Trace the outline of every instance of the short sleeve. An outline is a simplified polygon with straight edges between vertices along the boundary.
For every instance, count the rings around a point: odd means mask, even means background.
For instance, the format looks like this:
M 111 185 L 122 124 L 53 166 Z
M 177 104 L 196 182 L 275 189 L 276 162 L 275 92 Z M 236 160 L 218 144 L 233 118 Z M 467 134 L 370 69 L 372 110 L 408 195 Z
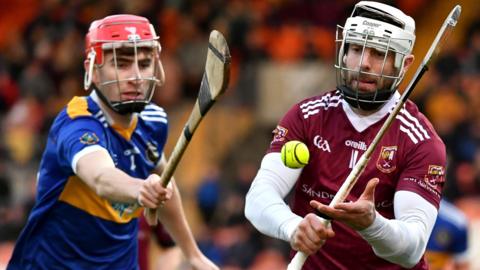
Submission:
M 305 132 L 304 121 L 301 119 L 299 111 L 299 104 L 296 104 L 288 111 L 280 121 L 276 127 L 272 132 L 273 136 L 270 146 L 267 153 L 274 152 L 280 152 L 283 145 L 287 142 L 293 140 L 305 141 Z
M 75 170 L 74 161 L 75 157 L 78 153 L 87 151 L 87 149 L 102 148 L 107 149 L 107 142 L 105 130 L 99 121 L 91 117 L 78 117 L 68 122 L 59 130 L 59 134 L 57 140 L 57 148 L 59 163 L 64 167 L 71 167 L 74 172 Z
M 407 162 L 405 163 L 405 167 L 400 176 L 397 186 L 397 190 L 402 190 L 414 192 L 421 196 L 438 208 L 439 206 L 442 191 L 445 181 L 446 155 L 446 150 L 444 144 L 438 139 L 433 139 L 419 145 L 411 151 L 406 153 Z
M 468 248 L 468 226 L 463 226 L 459 228 L 457 228 L 454 239 L 451 245 L 451 249 L 453 253 L 457 255 L 466 252 Z

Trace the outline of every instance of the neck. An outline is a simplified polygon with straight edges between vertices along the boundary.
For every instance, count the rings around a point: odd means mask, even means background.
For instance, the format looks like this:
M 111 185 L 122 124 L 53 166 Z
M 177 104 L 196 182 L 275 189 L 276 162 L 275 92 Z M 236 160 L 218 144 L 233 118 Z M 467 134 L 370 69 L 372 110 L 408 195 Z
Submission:
M 102 101 L 94 91 L 92 94 L 93 98 L 99 106 L 100 108 L 103 112 L 106 118 L 108 123 L 111 125 L 116 125 L 122 128 L 128 128 L 132 122 L 134 118 L 134 114 L 132 113 L 123 115 L 118 113 L 113 110 L 106 104 Z
M 350 107 L 354 113 L 355 113 L 361 116 L 368 116 L 378 111 L 381 107 L 379 109 L 375 110 L 368 111 L 358 108 L 351 106 Z

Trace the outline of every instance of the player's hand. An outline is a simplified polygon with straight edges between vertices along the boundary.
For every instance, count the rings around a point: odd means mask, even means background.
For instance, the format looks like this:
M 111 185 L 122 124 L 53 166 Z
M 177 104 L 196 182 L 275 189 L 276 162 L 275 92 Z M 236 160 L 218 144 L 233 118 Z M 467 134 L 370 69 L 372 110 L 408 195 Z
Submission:
M 370 226 L 374 221 L 376 214 L 374 196 L 375 188 L 379 181 L 379 178 L 373 178 L 368 183 L 364 191 L 356 202 L 339 203 L 334 207 L 330 207 L 314 200 L 310 201 L 310 205 L 319 211 L 335 220 L 343 223 L 356 230 L 362 230 Z
M 217 266 L 205 256 L 203 254 L 199 254 L 201 255 L 192 258 L 188 260 L 191 265 L 193 269 L 198 270 L 217 270 L 221 269 Z
M 153 209 L 163 205 L 164 203 L 172 197 L 172 189 L 168 187 L 166 189 L 161 185 L 160 178 L 157 174 L 152 174 L 143 182 L 139 192 L 138 199 L 139 204 L 145 207 Z
M 331 228 L 331 226 L 326 227 L 322 222 L 322 221 L 319 217 L 312 213 L 306 215 L 295 230 L 290 241 L 290 244 L 293 250 L 301 251 L 308 255 L 312 254 L 318 251 L 325 242 L 326 239 L 334 236 L 335 234 Z

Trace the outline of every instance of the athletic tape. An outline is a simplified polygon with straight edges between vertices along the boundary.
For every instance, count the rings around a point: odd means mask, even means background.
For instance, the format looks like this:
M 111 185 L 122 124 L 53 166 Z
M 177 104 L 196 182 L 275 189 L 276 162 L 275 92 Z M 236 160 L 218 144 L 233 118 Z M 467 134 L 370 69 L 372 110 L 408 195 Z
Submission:
M 204 116 L 208 111 L 212 105 L 213 105 L 214 101 L 212 98 L 210 91 L 210 87 L 207 76 L 205 71 L 202 79 L 198 98 L 198 101 L 201 115 Z
M 184 129 L 184 133 L 183 131 L 185 137 L 188 142 L 190 141 L 193 135 L 193 134 L 194 133 L 190 132 L 189 127 L 187 124 Z
M 230 57 L 227 58 L 221 53 L 210 43 L 209 43 L 208 47 L 217 58 L 219 58 L 223 63 L 227 63 L 230 62 Z

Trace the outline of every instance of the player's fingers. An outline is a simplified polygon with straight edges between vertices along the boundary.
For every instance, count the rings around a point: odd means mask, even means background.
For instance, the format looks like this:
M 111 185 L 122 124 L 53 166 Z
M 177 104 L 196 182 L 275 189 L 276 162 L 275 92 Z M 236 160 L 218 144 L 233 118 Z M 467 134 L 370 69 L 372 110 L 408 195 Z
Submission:
M 298 251 L 301 251 L 309 255 L 315 253 L 321 246 L 322 245 L 317 245 L 310 240 L 305 234 L 300 234 L 302 235 L 299 235 L 296 241 L 296 245 L 293 248 Z
M 142 193 L 141 192 L 138 199 L 141 205 L 147 208 L 156 208 L 157 206 L 157 204 L 147 196 L 142 195 Z
M 305 237 L 306 237 L 305 241 L 308 247 L 312 249 L 319 248 L 320 248 L 323 243 L 322 241 L 325 240 L 320 237 L 320 234 L 322 234 L 322 229 L 319 230 L 321 231 L 316 231 L 313 227 L 309 227 L 306 231 Z
M 151 193 L 149 189 L 141 189 L 140 192 L 140 197 L 141 203 L 145 206 L 149 208 L 156 208 L 159 205 L 160 201 L 155 195 Z M 150 206 L 145 203 L 146 200 L 148 203 L 153 204 L 153 207 L 150 204 Z M 142 201 L 142 199 L 145 200 L 145 201 Z
M 148 184 L 149 188 L 155 192 L 155 196 L 158 197 L 159 200 L 164 201 L 169 200 L 172 196 L 173 192 L 170 184 L 166 187 L 163 187 L 160 178 L 157 174 L 152 174 L 146 179 Z
M 159 175 L 153 174 L 146 179 L 146 182 L 150 189 L 153 189 L 157 194 L 162 193 L 164 189 L 161 184 Z
M 173 191 L 172 188 L 168 187 L 164 188 L 163 187 L 161 193 L 160 191 L 160 196 L 162 200 L 167 200 L 171 199 L 172 195 L 173 195 Z
M 375 188 L 379 182 L 379 179 L 377 178 L 373 178 L 368 182 L 366 187 L 364 191 L 360 197 L 359 200 L 362 199 L 374 202 L 374 198 Z
M 314 233 L 310 233 L 308 232 L 309 228 L 312 231 L 308 222 L 304 220 L 299 225 L 295 231 L 291 245 L 294 250 L 305 252 L 307 254 L 311 254 L 317 251 L 321 246 L 322 245 L 313 241 L 312 242 L 312 238 L 318 238 L 318 236 L 315 236 Z
M 150 183 L 151 189 L 155 192 L 155 196 L 161 200 L 163 201 L 168 200 L 171 196 L 171 189 L 163 187 L 159 181 L 153 181 Z
M 310 221 L 311 226 L 315 233 L 317 235 L 323 240 L 325 240 L 334 236 L 335 235 L 333 231 L 330 226 L 326 225 L 326 223 L 324 223 L 324 219 L 313 214 L 308 215 L 312 215 L 312 219 Z
M 339 203 L 333 207 L 336 208 L 334 209 L 345 211 L 343 212 L 356 213 L 360 213 L 361 211 L 361 209 L 359 209 L 358 205 L 354 203 L 348 202 L 350 203 Z
M 311 202 L 310 200 L 310 205 L 316 209 L 321 213 L 333 219 L 338 219 L 343 216 L 343 211 L 341 210 L 337 210 L 333 208 L 323 204 L 317 201 L 313 200 Z

